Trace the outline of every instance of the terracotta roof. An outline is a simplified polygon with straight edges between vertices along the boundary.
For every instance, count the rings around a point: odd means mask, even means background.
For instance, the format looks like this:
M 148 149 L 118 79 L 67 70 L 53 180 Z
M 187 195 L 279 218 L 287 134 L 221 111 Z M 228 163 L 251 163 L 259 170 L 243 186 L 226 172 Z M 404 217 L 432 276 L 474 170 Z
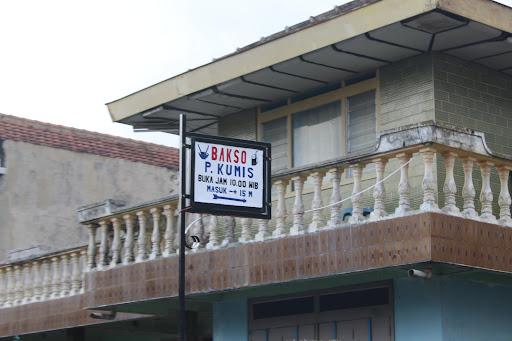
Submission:
M 31 120 L 9 115 L 0 114 L 0 139 L 18 141 L 72 151 L 93 154 L 106 157 L 124 159 L 129 161 L 138 162 L 161 167 L 172 168 L 178 168 L 179 162 L 179 151 L 175 148 L 104 134 Z

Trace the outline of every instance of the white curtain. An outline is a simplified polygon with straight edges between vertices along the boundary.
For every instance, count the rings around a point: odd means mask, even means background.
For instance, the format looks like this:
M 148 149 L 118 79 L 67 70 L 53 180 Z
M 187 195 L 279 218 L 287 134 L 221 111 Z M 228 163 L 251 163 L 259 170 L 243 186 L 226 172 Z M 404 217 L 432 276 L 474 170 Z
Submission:
M 334 158 L 341 155 L 341 111 L 340 102 L 337 101 L 318 107 L 293 114 L 293 166 L 295 167 L 314 163 Z

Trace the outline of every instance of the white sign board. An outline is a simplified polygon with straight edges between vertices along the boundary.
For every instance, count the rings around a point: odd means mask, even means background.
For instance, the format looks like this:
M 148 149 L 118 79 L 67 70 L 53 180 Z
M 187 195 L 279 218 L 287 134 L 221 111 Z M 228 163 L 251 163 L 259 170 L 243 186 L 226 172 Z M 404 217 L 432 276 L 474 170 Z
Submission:
M 269 178 L 269 157 L 270 147 L 266 144 L 257 143 L 250 141 L 245 141 L 210 138 L 192 138 L 192 157 L 191 200 L 192 212 L 197 212 L 219 214 L 223 212 L 230 215 L 251 216 L 259 216 L 269 210 L 268 199 L 269 199 L 267 182 Z

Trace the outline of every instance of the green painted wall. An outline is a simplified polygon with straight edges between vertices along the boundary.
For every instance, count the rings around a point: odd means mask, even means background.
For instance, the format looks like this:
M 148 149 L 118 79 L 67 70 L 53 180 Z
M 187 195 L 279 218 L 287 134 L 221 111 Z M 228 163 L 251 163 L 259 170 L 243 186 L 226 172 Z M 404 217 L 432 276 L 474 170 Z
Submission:
M 439 340 L 448 341 L 477 341 L 484 340 L 503 341 L 511 339 L 512 331 L 512 319 L 509 308 L 512 304 L 512 291 L 511 287 L 444 277 L 435 277 L 430 280 L 409 278 L 395 279 L 394 284 L 395 308 L 395 341 L 435 341 Z
M 213 340 L 232 341 L 243 341 L 248 339 L 248 309 L 247 298 L 242 297 L 240 298 L 228 299 L 214 303 L 213 308 Z

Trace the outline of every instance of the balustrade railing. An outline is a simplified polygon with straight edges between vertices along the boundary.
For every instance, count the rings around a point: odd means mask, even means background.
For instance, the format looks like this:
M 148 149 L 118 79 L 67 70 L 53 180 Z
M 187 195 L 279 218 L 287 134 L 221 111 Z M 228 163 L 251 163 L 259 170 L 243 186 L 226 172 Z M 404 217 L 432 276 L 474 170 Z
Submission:
M 376 149 L 372 153 L 328 161 L 314 166 L 284 171 L 272 176 L 272 217 L 270 221 L 246 218 L 222 217 L 209 215 L 187 214 L 189 245 L 195 244 L 189 252 L 197 252 L 270 239 L 315 232 L 323 229 L 342 228 L 347 225 L 400 217 L 418 212 L 437 212 L 512 227 L 510 207 L 509 177 L 512 161 L 504 157 L 491 153 L 485 144 L 483 134 L 428 124 L 405 128 L 380 136 Z M 179 239 L 177 224 L 179 213 L 177 195 L 135 207 L 118 209 L 114 212 L 87 219 L 82 222 L 88 228 L 89 238 L 87 249 L 59 254 L 21 264 L 7 265 L 0 268 L 0 306 L 5 307 L 24 303 L 76 294 L 83 288 L 81 280 L 84 272 L 106 270 L 120 266 L 165 257 L 175 257 Z M 474 178 L 477 167 L 481 176 L 478 198 Z M 199 237 L 200 243 L 193 243 L 192 235 Z
M 83 292 L 83 287 L 85 270 L 86 246 L 82 247 L 58 252 L 10 264 L 0 264 L 0 308 L 12 307 L 28 303 L 44 301 L 64 297 L 76 295 Z

